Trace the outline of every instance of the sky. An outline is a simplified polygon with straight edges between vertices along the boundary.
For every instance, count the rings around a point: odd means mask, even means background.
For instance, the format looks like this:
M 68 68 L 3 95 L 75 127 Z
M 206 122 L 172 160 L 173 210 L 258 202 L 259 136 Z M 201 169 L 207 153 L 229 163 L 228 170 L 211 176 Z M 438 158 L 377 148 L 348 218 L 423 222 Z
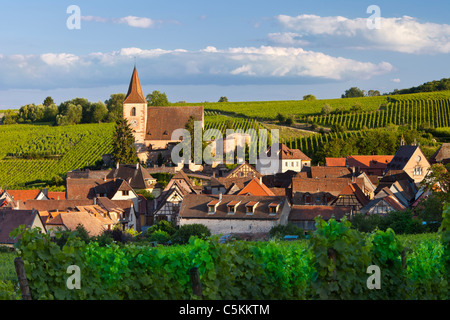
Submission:
M 170 102 L 213 102 L 225 95 L 229 101 L 300 100 L 304 95 L 313 94 L 319 99 L 339 98 L 349 88 L 355 86 L 365 90 L 378 90 L 383 93 L 419 85 L 425 82 L 449 77 L 450 29 L 450 1 L 392 1 L 370 0 L 347 1 L 251 0 L 208 1 L 200 0 L 130 1 L 0 0 L 0 109 L 17 109 L 29 103 L 41 104 L 47 96 L 51 96 L 57 104 L 78 97 L 84 97 L 94 102 L 107 100 L 112 93 L 126 93 L 135 63 L 145 95 L 155 90 L 165 92 Z

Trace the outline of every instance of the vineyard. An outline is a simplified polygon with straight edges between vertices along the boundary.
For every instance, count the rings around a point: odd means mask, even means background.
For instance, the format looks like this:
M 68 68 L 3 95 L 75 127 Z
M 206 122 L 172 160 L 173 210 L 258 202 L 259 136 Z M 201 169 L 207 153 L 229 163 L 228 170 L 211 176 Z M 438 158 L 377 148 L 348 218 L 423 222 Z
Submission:
M 114 124 L 83 124 L 77 125 L 56 127 L 52 126 L 20 125 L 0 126 L 0 134 L 2 138 L 2 147 L 0 151 L 0 186 L 7 187 L 11 189 L 25 187 L 29 184 L 35 186 L 49 181 L 56 176 L 65 175 L 68 171 L 87 166 L 91 166 L 102 159 L 102 155 L 112 152 L 112 135 L 114 128 Z
M 143 242 L 129 243 L 124 245 L 113 244 L 102 246 L 94 240 L 86 243 L 75 237 L 70 237 L 62 248 L 50 240 L 50 236 L 37 230 L 26 230 L 22 227 L 15 230 L 11 236 L 22 236 L 16 247 L 18 255 L 23 259 L 33 299 L 99 299 L 116 300 L 139 299 L 154 300 L 183 300 L 198 299 L 191 288 L 190 271 L 195 267 L 198 271 L 202 288 L 202 299 L 224 300 L 271 300 L 357 299 L 374 300 L 422 299 L 445 300 L 449 297 L 448 278 L 449 274 L 448 235 L 432 234 L 398 236 L 390 229 L 383 231 L 379 230 L 366 234 L 351 228 L 351 223 L 343 219 L 340 223 L 331 218 L 328 222 L 318 218 L 316 222 L 317 229 L 309 239 L 294 242 L 274 241 L 234 241 L 224 244 L 219 242 L 216 236 L 206 240 L 191 238 L 188 245 L 178 245 L 150 247 Z M 78 290 L 66 289 L 67 269 L 69 265 L 83 266 L 81 284 Z M 368 285 L 370 273 L 366 272 L 371 264 L 380 267 L 380 290 L 371 290 Z
M 387 103 L 385 110 L 381 110 L 362 112 L 348 113 L 308 116 L 303 116 L 300 120 L 316 123 L 325 126 L 341 125 L 350 130 L 360 130 L 364 128 L 375 128 L 388 126 L 389 124 L 400 125 L 409 124 L 411 128 L 417 129 L 424 125 L 432 128 L 449 127 L 450 115 L 450 99 L 423 100 L 411 99 L 402 99 Z

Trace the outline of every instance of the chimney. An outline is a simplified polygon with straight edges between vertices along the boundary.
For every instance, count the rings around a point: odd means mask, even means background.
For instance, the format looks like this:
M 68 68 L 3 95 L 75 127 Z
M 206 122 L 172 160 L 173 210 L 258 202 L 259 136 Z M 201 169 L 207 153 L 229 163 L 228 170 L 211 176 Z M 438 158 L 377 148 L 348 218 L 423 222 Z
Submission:
M 262 175 L 259 179 L 260 186 L 261 185 L 263 184 L 262 179 Z
M 119 169 L 119 162 L 117 162 L 116 165 L 116 169 Z
M 137 162 L 136 165 L 136 170 L 140 169 L 139 168 L 139 162 Z

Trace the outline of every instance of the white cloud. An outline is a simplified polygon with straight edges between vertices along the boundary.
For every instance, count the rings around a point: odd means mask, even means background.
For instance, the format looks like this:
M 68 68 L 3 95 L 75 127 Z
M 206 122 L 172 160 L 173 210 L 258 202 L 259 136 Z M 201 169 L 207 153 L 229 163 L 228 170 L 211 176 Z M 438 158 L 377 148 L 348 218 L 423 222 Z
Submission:
M 344 45 L 355 48 L 362 49 L 375 49 L 418 54 L 450 53 L 450 25 L 445 24 L 427 23 L 419 22 L 416 18 L 405 16 L 398 18 L 380 18 L 380 29 L 371 29 L 367 27 L 367 18 L 362 18 L 350 19 L 339 16 L 323 17 L 315 15 L 307 15 L 305 14 L 294 17 L 285 15 L 280 15 L 275 18 L 281 25 L 288 30 L 297 32 L 297 34 L 287 33 L 271 34 L 271 39 L 275 44 L 277 40 L 282 42 L 290 37 L 295 39 L 312 38 L 316 43 L 327 44 L 341 44 L 343 39 L 351 39 L 351 42 L 346 41 Z
M 235 47 L 223 49 L 209 46 L 200 50 L 174 49 L 176 50 L 129 48 L 124 48 L 110 52 L 95 52 L 85 55 L 75 55 L 71 53 L 47 53 L 39 55 L 7 55 L 0 59 L 0 86 L 7 88 L 40 88 L 85 86 L 105 86 L 121 83 L 129 76 L 130 69 L 136 58 L 140 73 L 153 81 L 175 84 L 229 84 L 244 83 L 248 84 L 263 83 L 271 84 L 282 83 L 298 83 L 312 80 L 327 81 L 365 79 L 391 72 L 394 66 L 386 62 L 373 63 L 332 56 L 319 52 L 290 47 L 289 48 L 268 46 L 254 47 Z
M 61 54 L 47 53 L 48 54 L 44 54 L 40 55 L 41 60 L 50 66 L 55 66 L 66 67 L 71 66 L 78 62 L 81 59 L 77 56 L 72 54 L 62 53 Z
M 143 28 L 150 28 L 155 26 L 155 21 L 149 18 L 132 16 L 128 16 L 126 17 L 120 18 L 116 20 L 119 23 L 123 23 L 128 25 L 132 27 Z
M 392 82 L 397 83 L 401 82 L 402 81 L 398 78 L 393 78 L 395 79 L 391 79 Z
M 165 21 L 160 20 L 156 20 L 146 17 L 129 16 L 118 18 L 106 18 L 98 16 L 82 16 L 81 19 L 83 21 L 95 22 L 104 23 L 108 23 L 125 24 L 131 27 L 138 28 L 144 28 L 142 29 L 153 28 L 160 24 Z M 174 23 L 178 24 L 179 22 L 174 20 L 166 21 L 167 22 Z
M 278 32 L 280 33 L 269 33 L 267 36 L 269 42 L 276 44 L 290 46 L 306 46 L 310 44 L 310 42 L 302 39 L 302 35 L 297 33 L 290 32 L 286 32 L 282 33 Z

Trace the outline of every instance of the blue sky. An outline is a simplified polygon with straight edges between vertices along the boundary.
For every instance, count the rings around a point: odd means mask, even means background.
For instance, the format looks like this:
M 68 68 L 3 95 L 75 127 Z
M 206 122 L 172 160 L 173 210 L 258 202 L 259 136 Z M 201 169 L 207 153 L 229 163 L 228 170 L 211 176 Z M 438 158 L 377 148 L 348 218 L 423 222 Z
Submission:
M 77 97 L 85 97 L 92 101 L 105 101 L 111 93 L 126 92 L 135 60 L 145 95 L 155 90 L 164 91 L 172 102 L 183 100 L 189 102 L 217 101 L 222 96 L 227 96 L 230 101 L 295 100 L 311 93 L 320 98 L 338 98 L 348 87 L 357 86 L 366 91 L 372 89 L 386 92 L 418 85 L 428 81 L 449 77 L 450 27 L 448 16 L 450 5 L 449 1 L 289 1 L 285 0 L 193 1 L 33 1 L 0 1 L 0 109 L 16 108 L 29 103 L 41 104 L 46 96 L 52 96 L 57 103 Z M 376 5 L 380 11 L 379 29 L 370 29 L 366 23 L 375 11 L 366 12 L 370 5 Z M 79 18 L 81 29 L 69 29 L 66 22 L 71 19 Z M 74 16 L 66 9 L 75 4 L 80 10 L 80 16 Z

